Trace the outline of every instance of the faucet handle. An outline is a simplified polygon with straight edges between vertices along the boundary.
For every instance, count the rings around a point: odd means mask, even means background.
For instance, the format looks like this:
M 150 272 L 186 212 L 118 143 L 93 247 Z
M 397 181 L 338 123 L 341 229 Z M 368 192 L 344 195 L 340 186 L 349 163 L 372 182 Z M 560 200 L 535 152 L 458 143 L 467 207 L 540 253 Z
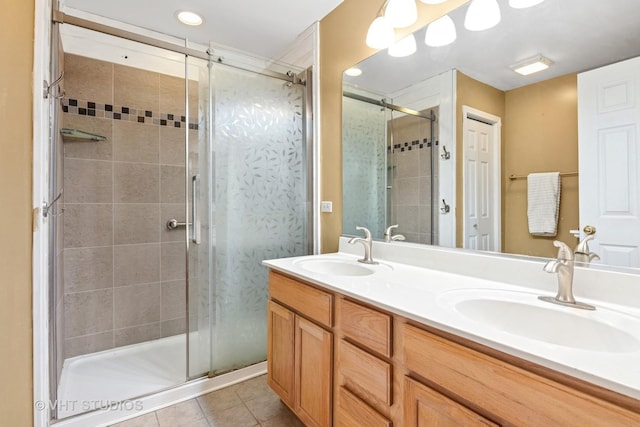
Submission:
M 558 240 L 554 240 L 553 245 L 558 248 L 559 248 L 557 257 L 559 260 L 572 261 L 574 260 L 574 254 L 573 252 L 568 245 L 563 242 Z
M 371 234 L 370 230 L 365 227 L 357 226 L 356 225 L 356 230 L 358 230 L 363 231 L 365 235 L 365 239 L 370 240 L 371 240 Z

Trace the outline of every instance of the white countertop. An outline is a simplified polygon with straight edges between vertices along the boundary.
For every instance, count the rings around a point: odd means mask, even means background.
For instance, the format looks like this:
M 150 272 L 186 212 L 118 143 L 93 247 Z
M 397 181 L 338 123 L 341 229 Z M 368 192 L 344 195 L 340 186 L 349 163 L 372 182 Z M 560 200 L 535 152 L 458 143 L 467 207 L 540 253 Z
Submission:
M 368 303 L 388 311 L 575 377 L 640 400 L 640 349 L 633 345 L 617 352 L 591 350 L 589 344 L 582 346 L 580 332 L 567 336 L 566 345 L 562 335 L 553 343 L 520 336 L 504 328 L 475 320 L 456 310 L 455 303 L 474 295 L 509 295 L 533 305 L 541 304 L 563 317 L 563 312 L 586 319 L 595 319 L 640 337 L 640 308 L 637 300 L 631 305 L 578 296 L 576 291 L 576 299 L 597 306 L 595 311 L 580 310 L 538 301 L 538 295 L 555 295 L 553 275 L 541 274 L 539 287 L 534 281 L 542 265 L 539 261 L 510 260 L 504 257 L 498 260 L 469 258 L 469 253 L 456 254 L 426 253 L 437 249 L 414 248 L 405 244 L 401 250 L 412 254 L 408 263 L 392 261 L 385 255 L 394 251 L 395 247 L 376 242 L 373 249 L 378 249 L 380 265 L 366 266 L 374 269 L 376 273 L 365 276 L 345 276 L 317 273 L 301 267 L 301 261 L 307 259 L 343 260 L 356 262 L 358 257 L 341 243 L 341 252 L 322 255 L 267 260 L 262 263 L 270 268 Z M 512 270 L 514 283 L 529 282 L 527 286 L 518 286 L 505 281 L 491 280 L 414 265 L 416 259 L 430 254 L 432 259 L 440 256 L 450 261 L 448 270 L 458 262 L 462 262 L 460 270 L 469 269 L 475 262 L 481 267 L 492 268 L 503 262 L 507 271 Z M 521 322 L 526 311 L 513 313 Z M 614 320 L 606 319 L 606 313 L 614 313 Z M 559 335 L 555 326 L 548 335 Z M 524 276 L 536 276 L 525 280 L 518 280 Z M 500 274 L 508 276 L 500 267 Z M 487 270 L 478 276 L 487 276 Z M 596 338 L 609 339 L 608 335 Z M 590 273 L 575 274 L 580 277 Z M 594 273 L 600 279 L 600 273 Z

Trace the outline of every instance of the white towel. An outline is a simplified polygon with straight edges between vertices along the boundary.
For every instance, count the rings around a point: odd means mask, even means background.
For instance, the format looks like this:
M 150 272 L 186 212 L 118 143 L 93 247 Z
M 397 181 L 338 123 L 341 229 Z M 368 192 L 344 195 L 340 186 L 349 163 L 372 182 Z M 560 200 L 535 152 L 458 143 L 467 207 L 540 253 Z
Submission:
M 548 173 L 537 173 L 529 174 L 527 178 L 528 188 L 528 222 L 530 234 L 538 236 L 556 236 L 560 201 L 561 180 L 559 172 L 552 172 Z

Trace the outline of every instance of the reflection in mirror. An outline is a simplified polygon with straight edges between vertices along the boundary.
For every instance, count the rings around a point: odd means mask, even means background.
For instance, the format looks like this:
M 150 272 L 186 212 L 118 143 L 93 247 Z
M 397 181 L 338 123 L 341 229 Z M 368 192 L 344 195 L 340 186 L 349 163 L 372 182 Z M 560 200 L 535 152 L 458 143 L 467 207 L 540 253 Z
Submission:
M 411 241 L 453 247 L 495 250 L 513 254 L 555 257 L 552 239 L 559 239 L 574 247 L 587 235 L 581 230 L 592 225 L 598 230 L 590 244 L 591 251 L 601 256 L 591 264 L 640 267 L 640 225 L 637 220 L 639 200 L 636 165 L 639 150 L 635 150 L 635 135 L 640 135 L 640 114 L 633 100 L 640 97 L 639 69 L 632 68 L 602 67 L 640 56 L 639 2 L 585 2 L 581 0 L 548 0 L 528 9 L 512 9 L 506 0 L 498 0 L 503 20 L 496 27 L 480 33 L 464 30 L 465 6 L 450 13 L 459 35 L 452 45 L 432 48 L 423 43 L 426 27 L 415 32 L 419 51 L 407 58 L 393 58 L 383 50 L 355 66 L 363 71 L 361 77 L 344 77 L 344 91 L 422 112 L 437 111 L 434 133 L 438 146 L 429 147 L 430 185 L 416 185 L 428 178 L 398 168 L 405 142 L 429 141 L 429 130 L 421 130 L 421 136 L 407 136 L 394 132 L 408 116 L 396 111 L 344 97 L 343 119 L 344 233 L 355 234 L 355 224 L 370 227 L 379 240 L 386 226 L 399 222 L 399 232 L 412 236 Z M 542 237 L 530 234 L 527 215 L 528 193 L 527 176 L 533 172 L 562 172 L 557 236 Z M 498 125 L 496 179 L 489 178 L 474 192 L 470 187 L 469 126 L 463 122 L 476 119 L 475 112 Z M 469 219 L 484 212 L 471 207 L 483 207 L 497 218 L 497 227 L 486 236 L 479 232 L 475 241 L 469 236 L 476 223 Z M 546 70 L 526 76 L 515 73 L 511 66 L 541 54 L 552 63 Z M 352 148 L 353 121 L 365 108 L 371 108 L 370 122 L 361 123 L 363 131 L 376 132 L 376 137 L 364 138 L 358 150 Z M 372 174 L 366 182 L 347 178 L 357 172 Z M 427 210 L 421 203 L 429 199 L 429 228 L 420 219 Z M 614 111 L 624 111 L 625 119 L 613 120 Z M 631 236 L 631 241 L 619 241 L 615 234 Z M 605 109 L 605 117 L 586 113 Z M 493 246 L 483 246 L 483 240 L 499 242 Z M 607 235 L 609 229 L 618 231 Z

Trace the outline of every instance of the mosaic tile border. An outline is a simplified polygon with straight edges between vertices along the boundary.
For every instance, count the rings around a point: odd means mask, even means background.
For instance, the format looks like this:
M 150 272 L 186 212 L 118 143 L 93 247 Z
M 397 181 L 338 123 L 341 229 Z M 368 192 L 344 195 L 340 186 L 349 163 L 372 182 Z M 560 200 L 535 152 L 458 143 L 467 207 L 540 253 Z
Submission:
M 413 149 L 418 150 L 418 149 L 429 148 L 432 146 L 432 142 L 429 142 L 427 138 L 424 138 L 422 141 L 418 140 L 396 144 L 393 144 L 393 151 L 400 150 L 400 152 L 409 151 Z M 391 151 L 392 147 L 388 146 L 386 151 Z M 436 146 L 439 145 L 439 141 L 436 139 L 435 144 Z
M 155 111 L 124 106 L 121 106 L 71 98 L 63 97 L 61 100 L 63 113 L 65 113 L 117 120 L 129 121 L 144 124 L 182 128 L 186 126 L 186 116 L 169 113 L 162 113 Z M 199 126 L 197 122 L 189 122 L 188 127 L 192 130 L 198 130 Z

